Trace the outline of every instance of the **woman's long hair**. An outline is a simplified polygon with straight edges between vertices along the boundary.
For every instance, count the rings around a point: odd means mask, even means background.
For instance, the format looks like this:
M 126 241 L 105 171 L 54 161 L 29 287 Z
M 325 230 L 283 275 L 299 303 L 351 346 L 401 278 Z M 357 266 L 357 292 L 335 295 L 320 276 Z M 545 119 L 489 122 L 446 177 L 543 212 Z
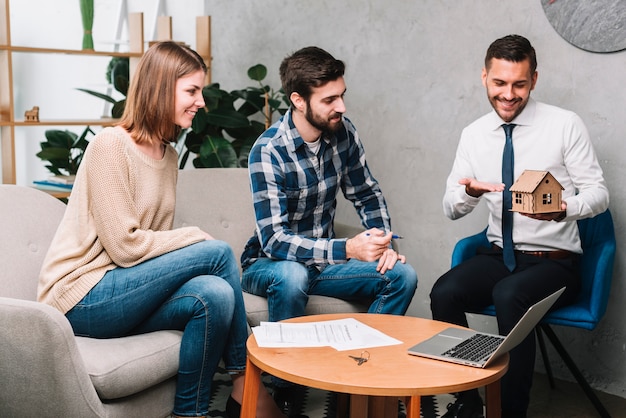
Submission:
M 164 41 L 152 45 L 142 57 L 137 67 L 129 87 L 124 112 L 119 125 L 128 131 L 137 143 L 148 143 L 161 142 L 166 143 L 175 142 L 180 134 L 181 128 L 174 123 L 175 92 L 177 79 L 199 71 L 207 72 L 206 64 L 200 55 L 188 47 L 171 41 Z

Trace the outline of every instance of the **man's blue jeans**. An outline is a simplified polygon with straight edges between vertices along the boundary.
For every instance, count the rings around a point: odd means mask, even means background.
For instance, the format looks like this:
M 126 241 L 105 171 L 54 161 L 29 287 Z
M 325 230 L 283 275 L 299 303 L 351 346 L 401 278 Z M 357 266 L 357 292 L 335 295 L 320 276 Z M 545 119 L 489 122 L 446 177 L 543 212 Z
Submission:
M 246 359 L 245 342 L 247 338 L 247 325 L 238 269 L 232 250 L 224 241 L 208 240 L 165 254 L 129 268 L 116 268 L 106 273 L 99 283 L 71 310 L 66 314 L 76 335 L 100 338 L 110 338 L 171 329 L 183 331 L 174 412 L 178 416 L 197 416 L 208 415 L 210 393 L 213 376 L 221 358 L 229 372 L 244 371 Z
M 308 267 L 300 263 L 291 261 L 278 261 L 267 258 L 260 258 L 244 270 L 242 278 L 242 287 L 246 292 L 268 298 L 269 321 L 277 321 L 304 315 L 309 295 L 321 295 L 334 297 L 346 300 L 360 300 L 373 301 L 368 309 L 368 313 L 376 313 L 404 315 L 412 299 L 417 286 L 417 274 L 409 264 L 396 263 L 393 269 L 381 274 L 376 271 L 377 262 L 364 262 L 352 259 L 344 264 L 329 265 L 321 271 L 314 267 Z M 272 378 L 274 385 L 280 387 L 291 385 L 279 378 Z
M 404 315 L 412 299 L 417 286 L 417 274 L 409 264 L 396 263 L 393 269 L 381 274 L 376 271 L 377 262 L 364 262 L 352 259 L 344 264 L 327 265 L 321 272 L 316 267 L 308 267 L 300 263 L 291 261 L 278 261 L 267 258 L 260 258 L 246 268 L 241 279 L 244 291 L 268 298 L 269 321 L 276 321 L 304 315 L 309 295 L 321 295 L 334 297 L 345 300 L 361 300 L 372 301 L 368 313 L 378 313 Z

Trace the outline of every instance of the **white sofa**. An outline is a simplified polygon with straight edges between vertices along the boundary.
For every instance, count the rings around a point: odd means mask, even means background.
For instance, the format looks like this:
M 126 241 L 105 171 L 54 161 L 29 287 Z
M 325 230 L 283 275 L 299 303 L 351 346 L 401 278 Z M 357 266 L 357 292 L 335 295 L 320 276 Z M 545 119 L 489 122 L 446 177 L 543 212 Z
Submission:
M 34 188 L 0 184 L 0 416 L 85 418 L 90 417 L 166 417 L 172 412 L 181 333 L 177 331 L 162 331 L 124 338 L 102 339 L 75 337 L 65 316 L 52 307 L 35 301 L 39 270 L 48 247 L 64 212 L 65 204 Z M 217 238 L 229 242 L 238 257 L 254 229 L 254 219 L 246 169 L 195 169 L 180 171 L 175 225 L 198 225 Z M 319 296 L 310 298 L 306 313 L 366 311 L 368 303 L 356 304 Z M 267 301 L 263 298 L 244 293 L 249 325 L 256 325 L 261 320 L 267 320 Z

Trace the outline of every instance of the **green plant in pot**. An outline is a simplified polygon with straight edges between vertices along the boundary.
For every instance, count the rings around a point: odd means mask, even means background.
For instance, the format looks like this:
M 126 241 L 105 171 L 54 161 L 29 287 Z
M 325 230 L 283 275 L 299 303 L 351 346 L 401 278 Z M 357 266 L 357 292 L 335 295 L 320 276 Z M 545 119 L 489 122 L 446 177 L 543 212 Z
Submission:
M 258 64 L 249 68 L 247 74 L 250 79 L 257 82 L 257 86 L 227 92 L 221 89 L 219 83 L 213 83 L 204 87 L 203 92 L 206 108 L 199 110 L 194 118 L 191 129 L 184 135 L 184 148 L 180 154 L 180 168 L 184 168 L 191 153 L 196 155 L 192 161 L 195 168 L 220 167 L 246 167 L 249 151 L 260 134 L 271 125 L 274 113 L 285 114 L 289 104 L 282 90 L 275 91 L 262 83 L 268 72 L 264 65 Z
M 41 159 L 47 162 L 46 168 L 55 175 L 60 176 L 67 175 L 75 175 L 82 160 L 86 148 L 89 142 L 87 139 L 88 134 L 94 135 L 94 133 L 88 125 L 80 136 L 73 132 L 66 130 L 45 130 L 46 141 L 40 143 L 41 147 L 41 151 L 35 155 Z
M 120 92 L 125 98 L 118 100 L 106 94 L 91 90 L 82 88 L 77 89 L 104 100 L 112 104 L 111 117 L 116 118 L 120 118 L 123 114 L 126 101 L 126 97 L 129 85 L 129 59 L 126 57 L 113 57 L 109 62 L 106 72 L 106 80 L 114 87 L 116 91 Z

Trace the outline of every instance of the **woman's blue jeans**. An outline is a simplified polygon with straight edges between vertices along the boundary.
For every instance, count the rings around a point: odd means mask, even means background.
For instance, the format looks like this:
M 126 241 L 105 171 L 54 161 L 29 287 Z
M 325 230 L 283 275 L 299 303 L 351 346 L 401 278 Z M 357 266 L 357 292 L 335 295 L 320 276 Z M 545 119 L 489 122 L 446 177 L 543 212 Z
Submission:
M 144 333 L 160 330 L 183 330 L 174 412 L 178 416 L 197 416 L 208 415 L 210 393 L 213 376 L 222 358 L 228 371 L 238 372 L 245 370 L 246 354 L 247 325 L 238 269 L 232 250 L 224 241 L 208 240 L 165 254 L 129 268 L 118 267 L 106 273 L 100 282 L 71 310 L 66 314 L 76 335 L 100 338 L 110 338 Z

